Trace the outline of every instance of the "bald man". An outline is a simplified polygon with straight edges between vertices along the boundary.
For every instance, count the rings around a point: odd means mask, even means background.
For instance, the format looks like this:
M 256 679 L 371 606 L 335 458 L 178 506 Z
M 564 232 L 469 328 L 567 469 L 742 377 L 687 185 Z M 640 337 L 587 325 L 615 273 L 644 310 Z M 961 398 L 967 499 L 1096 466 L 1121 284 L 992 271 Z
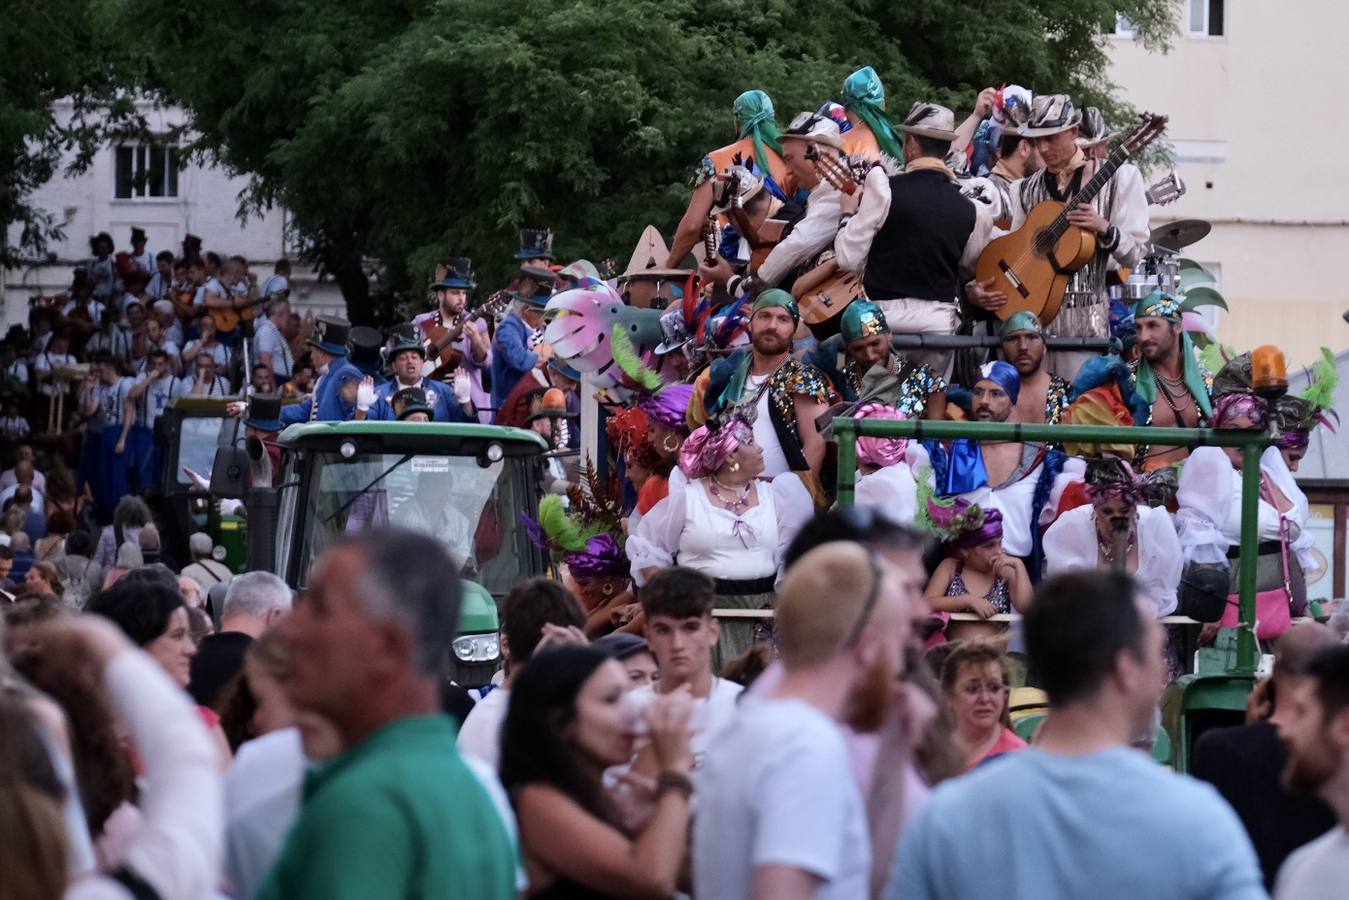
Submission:
M 1297 623 L 1278 640 L 1273 676 L 1253 693 L 1246 726 L 1206 730 L 1197 741 L 1191 756 L 1190 774 L 1213 785 L 1235 810 L 1254 845 L 1267 888 L 1271 888 L 1281 864 L 1295 850 L 1330 829 L 1336 821 L 1331 809 L 1315 796 L 1295 794 L 1285 789 L 1280 780 L 1288 755 L 1271 720 L 1277 707 L 1307 678 L 1307 666 L 1320 650 L 1338 643 L 1335 634 L 1326 626 L 1311 620 Z
M 777 595 L 776 628 L 783 669 L 781 680 L 770 693 L 742 707 L 736 719 L 713 740 L 699 784 L 700 813 L 694 824 L 695 894 L 702 900 L 727 898 L 836 900 L 867 896 L 871 857 L 866 807 L 853 775 L 841 725 L 874 732 L 885 722 L 895 699 L 910 630 L 909 612 L 903 591 L 904 576 L 888 560 L 856 543 L 834 541 L 807 552 L 789 569 Z

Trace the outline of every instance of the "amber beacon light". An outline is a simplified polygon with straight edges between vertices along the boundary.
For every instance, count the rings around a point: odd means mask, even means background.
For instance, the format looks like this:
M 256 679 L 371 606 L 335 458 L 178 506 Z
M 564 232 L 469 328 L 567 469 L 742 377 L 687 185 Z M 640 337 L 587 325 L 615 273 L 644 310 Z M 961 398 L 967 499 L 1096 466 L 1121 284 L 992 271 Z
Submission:
M 1273 345 L 1261 345 L 1253 350 L 1251 355 L 1252 375 L 1252 385 L 1256 393 L 1264 397 L 1278 397 L 1286 393 L 1288 386 L 1285 358 L 1281 350 Z

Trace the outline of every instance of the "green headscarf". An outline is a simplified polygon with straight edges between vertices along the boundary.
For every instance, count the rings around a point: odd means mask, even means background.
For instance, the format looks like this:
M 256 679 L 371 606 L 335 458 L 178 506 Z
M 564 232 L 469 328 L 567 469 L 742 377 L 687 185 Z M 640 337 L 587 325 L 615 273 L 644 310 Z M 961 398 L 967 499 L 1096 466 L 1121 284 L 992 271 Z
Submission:
M 849 304 L 840 318 L 840 331 L 845 342 L 849 344 L 856 340 L 887 332 L 888 326 L 882 310 L 876 304 L 858 299 Z
M 1180 346 L 1183 369 L 1183 381 L 1187 390 L 1194 399 L 1199 410 L 1206 418 L 1211 417 L 1213 412 L 1208 386 L 1188 333 L 1182 330 Z M 1158 317 L 1173 323 L 1181 323 L 1180 305 L 1175 299 L 1160 292 L 1155 291 L 1147 297 L 1136 302 L 1134 309 L 1135 319 L 1146 317 Z M 1155 373 L 1147 359 L 1140 356 L 1136 372 L 1135 387 L 1137 395 L 1150 407 L 1157 401 L 1157 389 Z
M 788 311 L 792 317 L 794 322 L 799 324 L 800 316 L 798 304 L 790 293 L 782 289 L 774 288 L 763 291 L 757 296 L 751 308 L 751 317 L 758 311 L 766 308 L 779 307 Z
M 755 163 L 766 177 L 770 174 L 770 167 L 764 145 L 780 154 L 782 150 L 781 133 L 776 123 L 773 102 L 763 90 L 749 90 L 737 97 L 732 107 L 739 127 L 738 138 L 752 137 L 755 148 Z
M 851 74 L 843 83 L 842 92 L 844 106 L 858 115 L 871 129 L 882 152 L 898 160 L 903 160 L 902 142 L 897 136 L 893 126 L 885 112 L 885 97 L 883 85 L 873 67 L 867 66 Z
M 1003 324 L 999 333 L 1000 339 L 1004 340 L 1015 333 L 1028 331 L 1043 335 L 1043 329 L 1041 323 L 1035 314 L 1026 310 L 1022 310 L 1009 317 Z

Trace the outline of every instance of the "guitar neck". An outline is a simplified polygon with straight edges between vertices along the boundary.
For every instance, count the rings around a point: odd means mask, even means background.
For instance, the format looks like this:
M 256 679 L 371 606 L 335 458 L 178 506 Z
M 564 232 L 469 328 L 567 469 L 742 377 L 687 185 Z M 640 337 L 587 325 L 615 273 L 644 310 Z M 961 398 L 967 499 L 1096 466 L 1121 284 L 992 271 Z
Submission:
M 1115 149 L 1086 184 L 1065 203 L 1064 209 L 1054 221 L 1051 227 L 1056 239 L 1064 233 L 1068 226 L 1067 213 L 1079 205 L 1092 203 L 1100 192 L 1114 175 L 1122 164 L 1130 157 L 1126 146 L 1122 145 Z M 1054 177 L 1047 172 L 1045 177 Z

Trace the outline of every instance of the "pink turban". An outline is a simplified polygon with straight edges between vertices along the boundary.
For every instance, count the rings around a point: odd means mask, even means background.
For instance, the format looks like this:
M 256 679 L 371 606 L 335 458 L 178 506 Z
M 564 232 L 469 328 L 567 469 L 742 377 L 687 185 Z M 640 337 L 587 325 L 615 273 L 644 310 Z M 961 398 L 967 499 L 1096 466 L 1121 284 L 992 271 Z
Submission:
M 904 460 L 908 439 L 885 437 L 859 436 L 856 441 L 858 462 L 887 468 Z M 869 402 L 861 405 L 854 414 L 854 418 L 899 421 L 908 418 L 899 409 L 876 402 Z
M 747 422 L 737 417 L 732 419 L 713 431 L 706 425 L 696 428 L 683 443 L 679 456 L 679 467 L 691 481 L 708 476 L 718 471 L 741 444 L 754 442 L 752 428 Z

